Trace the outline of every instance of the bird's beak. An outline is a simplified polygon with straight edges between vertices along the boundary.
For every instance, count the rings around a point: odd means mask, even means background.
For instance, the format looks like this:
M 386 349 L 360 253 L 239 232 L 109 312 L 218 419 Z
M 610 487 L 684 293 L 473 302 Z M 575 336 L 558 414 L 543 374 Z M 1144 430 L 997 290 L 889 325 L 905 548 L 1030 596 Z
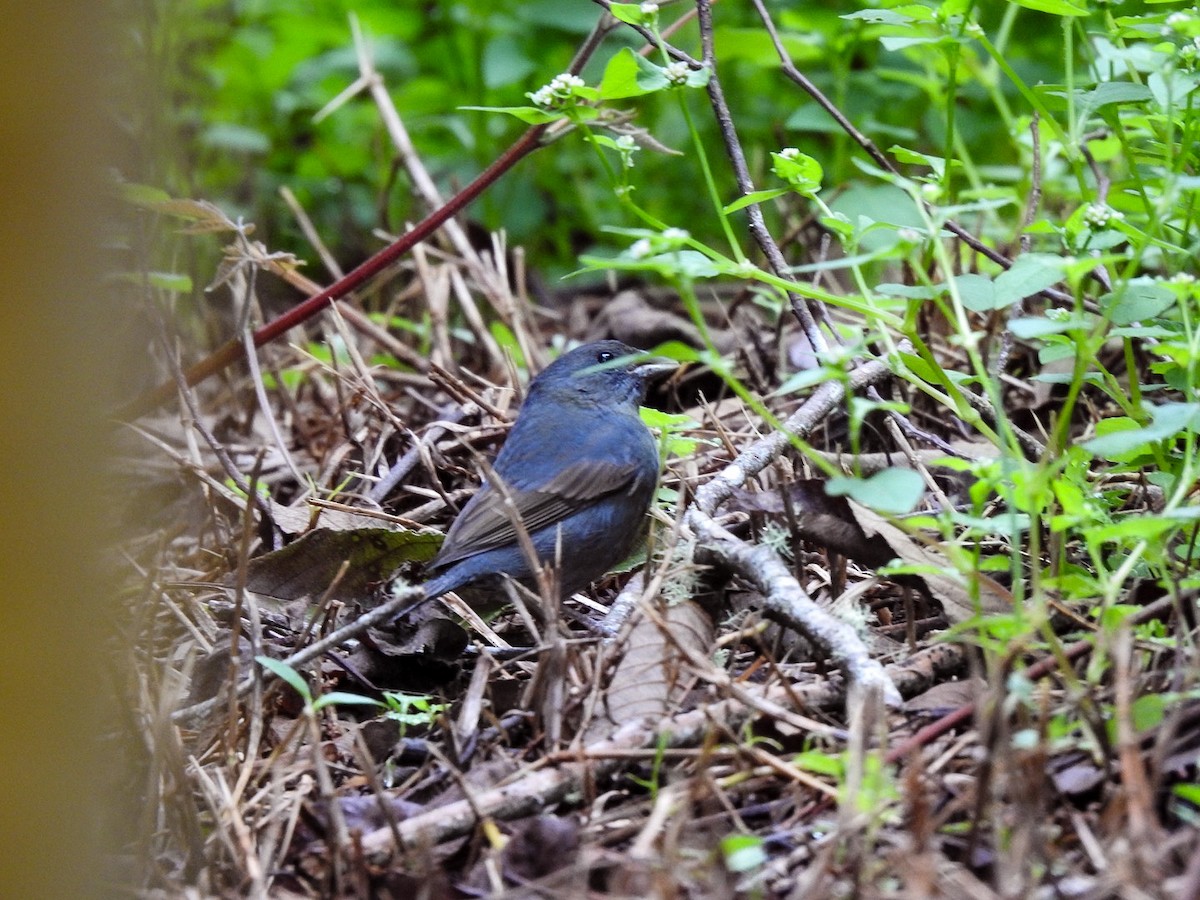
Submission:
M 660 378 L 677 369 L 679 365 L 677 361 L 664 357 L 655 356 L 646 358 L 633 368 L 633 373 L 640 378 L 648 380 L 654 380 Z

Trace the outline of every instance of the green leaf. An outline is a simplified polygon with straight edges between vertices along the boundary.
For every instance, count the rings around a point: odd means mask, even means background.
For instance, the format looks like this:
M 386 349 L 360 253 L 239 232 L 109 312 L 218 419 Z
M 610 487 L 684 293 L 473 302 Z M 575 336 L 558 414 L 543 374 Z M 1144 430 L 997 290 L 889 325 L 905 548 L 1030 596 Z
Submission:
M 929 167 L 940 178 L 945 174 L 946 161 L 943 157 L 926 154 L 897 145 L 893 145 L 889 150 L 897 160 L 902 163 Z M 961 166 L 957 161 L 951 161 L 956 165 Z
M 673 430 L 683 430 L 699 427 L 700 423 L 685 413 L 669 413 L 647 407 L 639 407 L 639 414 L 643 422 L 649 427 Z
M 721 853 L 727 870 L 734 873 L 745 873 L 761 868 L 768 860 L 763 839 L 756 835 L 734 834 L 723 838 L 720 842 Z
M 777 177 L 787 182 L 792 189 L 802 194 L 813 194 L 819 190 L 823 176 L 823 169 L 817 160 L 810 156 L 799 153 L 793 149 L 786 152 L 772 152 L 771 156 L 774 161 L 772 170 Z
M 628 24 L 637 25 L 648 24 L 652 22 L 655 14 L 648 14 L 643 11 L 640 4 L 634 3 L 610 3 L 607 10 L 617 19 Z
M 994 282 L 987 276 L 975 273 L 968 273 L 957 276 L 953 279 L 963 306 L 972 311 L 990 311 L 1001 307 L 1007 304 L 998 301 Z
M 160 289 L 175 293 L 188 293 L 192 291 L 193 283 L 190 277 L 185 274 L 165 272 L 149 272 L 146 277 L 149 284 Z
M 248 153 L 265 153 L 270 150 L 271 144 L 268 136 L 254 128 L 230 123 L 218 123 L 209 127 L 201 136 L 202 143 L 225 150 Z
M 902 515 L 914 510 L 924 494 L 925 484 L 920 474 L 910 469 L 890 468 L 879 472 L 865 479 L 850 477 L 831 478 L 824 487 L 829 496 L 849 496 L 864 506 L 885 514 Z
M 1168 705 L 1167 698 L 1161 694 L 1151 693 L 1136 698 L 1132 704 L 1131 711 L 1132 725 L 1136 731 L 1143 732 L 1157 727 L 1163 722 Z
M 1200 785 L 1194 784 L 1177 784 L 1172 787 L 1173 794 L 1188 802 L 1200 808 Z
M 779 188 L 752 192 L 725 206 L 722 211 L 726 215 L 744 208 L 753 204 L 765 202 L 791 192 L 790 188 Z
M 526 367 L 527 363 L 519 341 L 511 329 L 504 323 L 498 320 L 491 324 L 489 331 L 502 350 L 506 351 L 518 366 Z
M 599 97 L 604 100 L 622 99 L 639 96 L 665 89 L 670 84 L 663 70 L 626 46 L 611 58 L 606 67 L 599 89 Z
M 1200 424 L 1200 403 L 1166 403 L 1152 408 L 1153 422 L 1149 425 L 1140 428 L 1138 423 L 1126 417 L 1112 417 L 1099 421 L 1096 425 L 1097 436 L 1082 445 L 1084 449 L 1096 456 L 1120 462 L 1129 454 L 1148 446 L 1152 443 L 1172 438 L 1186 430 L 1195 431 Z
M 307 704 L 312 704 L 312 694 L 308 684 L 296 670 L 282 661 L 271 658 L 263 655 L 255 656 L 256 661 L 264 668 L 294 688 Z
M 843 20 L 853 21 L 858 20 L 874 24 L 882 24 L 903 26 L 909 24 L 912 20 L 910 16 L 903 15 L 894 10 L 880 9 L 865 9 L 839 16 Z
M 1114 324 L 1126 325 L 1154 318 L 1160 315 L 1176 303 L 1176 295 L 1165 286 L 1151 279 L 1135 279 L 1122 286 L 1119 290 L 1102 296 L 1099 300 L 1102 309 Z
M 943 370 L 936 368 L 918 354 L 901 352 L 900 359 L 909 370 L 917 377 L 929 384 L 939 384 L 943 382 Z
M 386 704 L 381 701 L 353 693 L 335 691 L 321 695 L 313 705 L 314 710 L 318 711 L 328 706 L 337 705 L 347 705 L 376 706 L 386 708 Z
M 121 195 L 126 202 L 141 206 L 152 206 L 168 202 L 172 199 L 166 191 L 156 187 L 142 184 L 130 183 L 123 183 L 121 187 Z
M 1028 340 L 1043 337 L 1049 335 L 1062 333 L 1063 329 L 1062 323 L 1039 316 L 1037 317 L 1023 317 L 1011 319 L 1007 326 L 1014 336 L 1024 340 Z
M 1030 253 L 1020 256 L 1011 267 L 996 277 L 994 284 L 996 293 L 995 298 L 996 308 L 1007 306 L 1017 301 L 1033 295 L 1053 286 L 1064 278 L 1061 263 L 1058 257 L 1045 254 L 1034 254 Z
M 1086 6 L 1065 0 L 1008 0 L 1019 6 L 1029 9 L 1061 16 L 1085 16 L 1090 13 Z
M 845 769 L 843 761 L 838 756 L 814 750 L 809 750 L 795 755 L 792 759 L 792 763 L 802 770 L 841 779 Z
M 479 111 L 506 114 L 532 125 L 547 123 L 567 117 L 564 111 L 551 111 L 532 106 L 510 107 L 463 106 L 457 108 L 464 111 Z M 573 112 L 582 113 L 589 108 L 587 107 L 577 107 Z

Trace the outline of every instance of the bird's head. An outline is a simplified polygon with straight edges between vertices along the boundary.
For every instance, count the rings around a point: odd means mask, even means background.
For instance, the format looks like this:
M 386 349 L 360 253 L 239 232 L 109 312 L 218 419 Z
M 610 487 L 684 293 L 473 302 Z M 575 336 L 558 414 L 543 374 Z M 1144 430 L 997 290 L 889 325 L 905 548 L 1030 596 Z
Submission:
M 653 356 L 615 340 L 603 340 L 582 345 L 562 355 L 541 372 L 530 384 L 529 395 L 547 393 L 562 396 L 572 395 L 637 406 L 644 398 L 649 381 L 675 369 L 677 364 L 671 360 Z

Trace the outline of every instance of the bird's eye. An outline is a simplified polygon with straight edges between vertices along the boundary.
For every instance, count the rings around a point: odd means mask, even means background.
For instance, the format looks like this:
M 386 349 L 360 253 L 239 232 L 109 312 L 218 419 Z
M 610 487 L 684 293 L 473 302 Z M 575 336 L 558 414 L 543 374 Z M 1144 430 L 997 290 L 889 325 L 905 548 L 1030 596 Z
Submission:
M 597 355 L 598 362 L 603 363 L 613 360 L 616 356 L 610 351 L 605 350 L 599 352 Z

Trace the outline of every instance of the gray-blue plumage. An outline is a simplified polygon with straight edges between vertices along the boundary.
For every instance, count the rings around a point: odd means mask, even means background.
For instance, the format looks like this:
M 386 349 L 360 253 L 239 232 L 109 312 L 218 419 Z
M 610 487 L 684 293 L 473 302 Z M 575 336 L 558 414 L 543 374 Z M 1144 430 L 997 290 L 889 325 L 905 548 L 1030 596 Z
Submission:
M 650 378 L 674 367 L 671 363 L 648 358 L 619 341 L 600 341 L 576 348 L 557 359 L 532 381 L 514 424 L 492 467 L 494 477 L 504 483 L 542 564 L 555 568 L 560 595 L 566 596 L 584 588 L 632 552 L 644 530 L 657 479 L 659 464 L 656 442 L 637 412 Z M 506 575 L 536 589 L 529 561 L 522 550 L 504 492 L 486 480 L 457 516 L 437 557 L 430 563 L 426 600 L 471 584 Z

